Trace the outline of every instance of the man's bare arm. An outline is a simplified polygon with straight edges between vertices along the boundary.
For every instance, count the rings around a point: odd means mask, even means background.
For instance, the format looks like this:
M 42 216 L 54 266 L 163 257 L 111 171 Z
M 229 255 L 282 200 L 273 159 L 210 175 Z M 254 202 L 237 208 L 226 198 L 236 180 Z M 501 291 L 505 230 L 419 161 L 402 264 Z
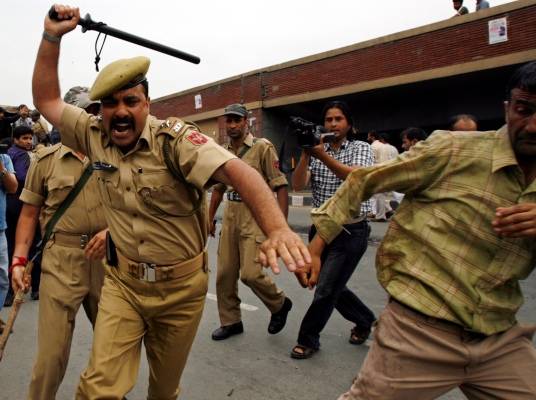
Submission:
M 18 183 L 15 174 L 8 171 L 7 170 L 3 164 L 1 158 L 0 161 L 0 173 L 4 171 L 5 171 L 5 173 L 1 180 L 5 190 L 5 192 L 11 194 L 16 193 L 18 187 Z
M 33 102 L 36 107 L 47 120 L 54 126 L 60 126 L 61 118 L 65 105 L 61 97 L 58 74 L 58 65 L 60 50 L 60 42 L 53 42 L 42 38 L 39 48 L 34 68 L 32 83 Z M 45 17 L 44 30 L 48 35 L 61 39 L 64 34 L 74 29 L 79 21 L 80 17 L 78 8 L 55 5 L 55 9 L 58 14 L 59 21 L 52 20 L 47 16 Z
M 276 195 L 279 206 L 285 217 L 285 219 L 288 219 L 288 190 L 287 186 L 281 186 L 276 189 Z
M 215 237 L 215 216 L 218 208 L 223 198 L 224 192 L 220 191 L 214 187 L 212 191 L 210 204 L 209 207 L 209 214 L 208 225 L 209 223 L 208 231 L 211 236 Z
M 293 190 L 298 191 L 304 189 L 309 182 L 310 177 L 310 173 L 308 169 L 310 159 L 310 155 L 303 150 L 298 164 L 292 174 L 292 184 Z
M 310 262 L 310 256 L 306 247 L 298 235 L 291 231 L 286 222 L 285 218 L 274 197 L 272 192 L 258 172 L 239 159 L 233 159 L 228 161 L 213 174 L 212 178 L 218 181 L 234 187 L 250 210 L 259 226 L 268 238 L 261 246 L 260 261 L 263 265 L 269 265 L 275 273 L 279 273 L 279 268 L 277 262 L 277 256 L 281 257 L 288 269 L 293 272 L 297 267 L 302 268 L 305 264 Z
M 27 258 L 29 253 L 30 248 L 34 239 L 35 231 L 37 226 L 40 208 L 29 204 L 23 204 L 17 225 L 15 240 L 14 258 L 17 257 L 22 257 Z M 29 282 L 24 282 L 23 278 L 24 266 L 19 266 L 12 269 L 12 285 L 15 292 L 20 288 L 29 289 Z M 14 260 L 11 264 L 15 264 Z

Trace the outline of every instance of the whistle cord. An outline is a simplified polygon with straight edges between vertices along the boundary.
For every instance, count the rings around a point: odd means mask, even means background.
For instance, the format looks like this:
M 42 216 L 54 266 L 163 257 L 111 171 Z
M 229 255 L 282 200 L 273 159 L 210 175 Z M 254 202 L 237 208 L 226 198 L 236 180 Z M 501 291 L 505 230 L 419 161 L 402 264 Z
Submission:
M 99 32 L 95 42 L 95 53 L 96 55 L 95 60 L 94 64 L 95 62 L 96 71 L 99 72 L 99 65 L 98 65 L 101 59 L 100 55 L 102 52 L 106 39 L 108 35 L 106 34 L 105 33 L 104 38 L 101 45 L 100 50 L 98 50 L 98 42 L 101 35 L 101 32 Z

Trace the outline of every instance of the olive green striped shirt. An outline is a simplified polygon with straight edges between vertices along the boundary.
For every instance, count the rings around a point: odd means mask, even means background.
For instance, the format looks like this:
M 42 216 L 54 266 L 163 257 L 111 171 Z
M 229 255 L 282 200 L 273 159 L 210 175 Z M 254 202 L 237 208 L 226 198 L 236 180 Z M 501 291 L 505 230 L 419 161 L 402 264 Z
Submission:
M 527 277 L 536 266 L 536 238 L 504 238 L 495 233 L 491 225 L 497 207 L 508 207 L 519 203 L 536 202 L 536 180 L 527 185 L 513 152 L 505 126 L 496 132 L 454 132 L 438 131 L 395 159 L 372 167 L 362 168 L 353 171 L 332 198 L 312 212 L 313 221 L 321 237 L 329 243 L 342 229 L 342 224 L 359 214 L 361 202 L 377 192 L 398 191 L 406 194 L 393 219 L 378 251 L 376 260 L 378 279 L 387 292 L 399 301 L 425 314 L 458 323 L 466 329 L 490 335 L 508 329 L 516 322 L 515 315 L 524 300 L 518 281 Z

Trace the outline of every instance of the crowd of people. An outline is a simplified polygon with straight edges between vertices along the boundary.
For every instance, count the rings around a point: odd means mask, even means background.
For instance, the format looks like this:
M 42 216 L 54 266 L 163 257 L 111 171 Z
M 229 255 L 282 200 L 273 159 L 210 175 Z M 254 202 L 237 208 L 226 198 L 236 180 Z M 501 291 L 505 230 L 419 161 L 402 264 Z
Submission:
M 226 199 L 218 250 L 216 291 L 220 326 L 211 333 L 216 342 L 244 332 L 237 281 L 242 280 L 269 309 L 268 334 L 277 334 L 284 328 L 293 305 L 289 295 L 277 287 L 263 267 L 279 272 L 278 257 L 303 287 L 316 290 L 302 320 L 295 346 L 290 349 L 290 357 L 301 360 L 313 357 L 320 347 L 320 335 L 335 309 L 352 324 L 347 341 L 362 346 L 374 330 L 372 346 L 351 388 L 339 400 L 433 399 L 457 386 L 471 399 L 492 398 L 535 399 L 536 350 L 531 342 L 536 328 L 517 324 L 515 315 L 523 300 L 518 282 L 536 268 L 536 61 L 517 69 L 508 86 L 505 107 L 507 124 L 496 131 L 478 132 L 478 119 L 466 113 L 452 118 L 449 129 L 428 135 L 422 128 L 410 127 L 401 131 L 402 153 L 381 133 L 369 131 L 367 142 L 358 140 L 353 111 L 341 100 L 328 101 L 319 117 L 332 139 L 304 148 L 290 183 L 295 191 L 311 186 L 313 206 L 308 248 L 287 224 L 289 182 L 280 170 L 276 150 L 270 142 L 249 133 L 248 111 L 243 104 L 229 104 L 223 114 L 228 143 L 221 146 L 178 117 L 160 121 L 150 115 L 148 73 L 150 62 L 146 57 L 118 60 L 102 69 L 91 88 L 73 87 L 61 98 L 57 67 L 62 37 L 76 27 L 80 11 L 67 6 L 55 6 L 59 20 L 45 19 L 45 30 L 37 56 L 32 84 L 35 106 L 61 134 L 61 142 L 53 145 L 41 116 L 21 106 L 16 118 L 0 120 L 13 125 L 11 148 L 0 157 L 0 229 L 12 226 L 13 238 L 0 236 L 0 306 L 7 292 L 7 264 L 14 291 L 32 289 L 32 298 L 39 299 L 38 348 L 29 389 L 29 399 L 54 399 L 65 373 L 77 311 L 82 304 L 94 330 L 91 354 L 76 391 L 76 399 L 123 399 L 136 383 L 143 340 L 150 369 L 148 399 L 170 399 L 178 397 L 180 379 L 199 325 L 207 291 L 207 242 L 216 232 L 215 215 L 222 200 Z M 371 221 L 392 221 L 375 259 L 379 281 L 390 297 L 385 310 L 378 316 L 347 285 L 367 248 Z M 23 273 L 33 253 L 42 251 L 41 270 L 30 278 Z M 6 194 L 18 201 L 6 211 L 18 210 L 14 222 L 4 221 Z M 213 196 L 207 208 L 204 192 L 211 187 Z

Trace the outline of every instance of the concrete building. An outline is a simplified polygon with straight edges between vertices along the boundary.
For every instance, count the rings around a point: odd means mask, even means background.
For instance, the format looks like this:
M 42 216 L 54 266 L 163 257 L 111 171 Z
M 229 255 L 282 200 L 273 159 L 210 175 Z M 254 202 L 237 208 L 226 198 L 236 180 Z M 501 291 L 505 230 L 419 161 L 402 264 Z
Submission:
M 256 136 L 270 138 L 279 149 L 285 139 L 288 164 L 288 152 L 296 154 L 295 143 L 287 128 L 289 116 L 296 115 L 320 123 L 318 117 L 323 104 L 328 100 L 336 98 L 346 100 L 352 106 L 359 131 L 365 134 L 370 130 L 389 133 L 397 145 L 399 132 L 409 126 L 420 126 L 428 132 L 440 128 L 447 128 L 449 117 L 460 112 L 477 115 L 482 130 L 499 128 L 504 122 L 503 113 L 504 87 L 513 70 L 521 64 L 536 59 L 536 0 L 520 0 L 514 2 L 345 47 L 253 71 L 153 100 L 152 112 L 160 118 L 176 115 L 197 123 L 205 133 L 222 142 L 225 138 L 222 115 L 224 106 L 233 102 L 243 102 L 251 111 L 250 120 L 252 129 Z

